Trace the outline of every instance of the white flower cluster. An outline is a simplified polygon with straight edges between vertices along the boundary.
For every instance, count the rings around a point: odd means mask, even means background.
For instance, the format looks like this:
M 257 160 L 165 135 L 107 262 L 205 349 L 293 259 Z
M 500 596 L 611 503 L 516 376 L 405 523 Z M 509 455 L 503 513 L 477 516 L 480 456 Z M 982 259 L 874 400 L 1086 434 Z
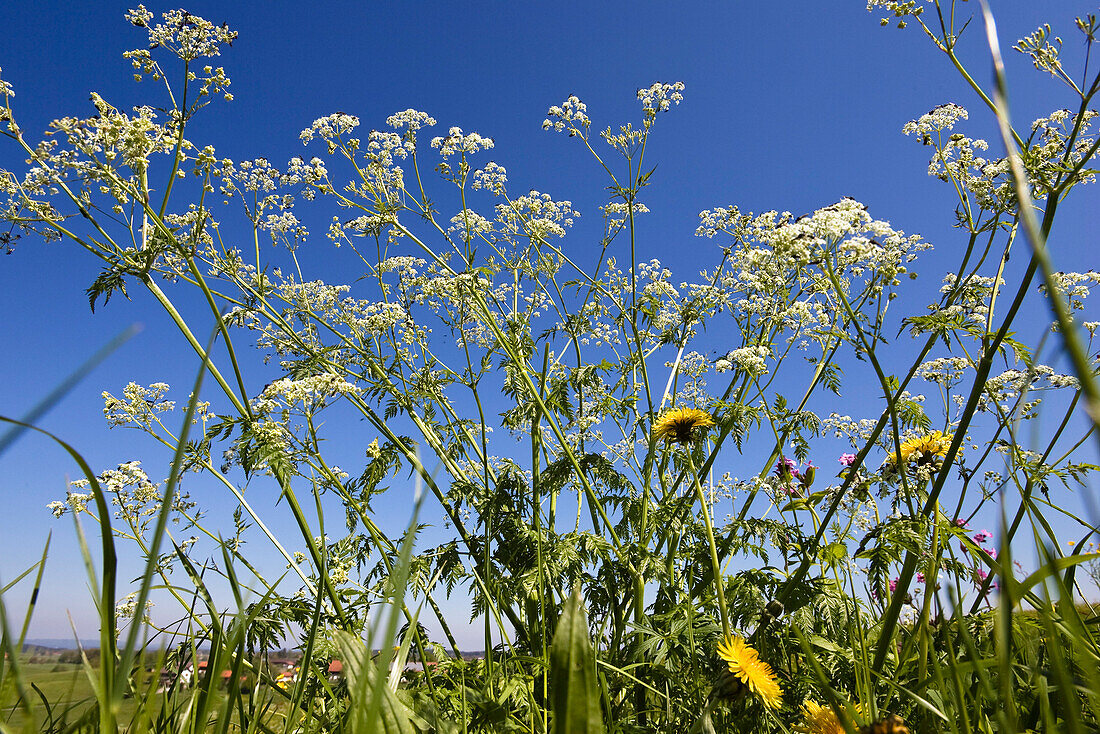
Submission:
M 1090 288 L 1100 283 L 1100 273 L 1090 270 L 1084 273 L 1072 272 L 1057 272 L 1053 274 L 1055 286 L 1068 303 L 1072 311 L 1084 309 L 1084 299 L 1090 296 Z M 1041 293 L 1048 292 L 1044 284 L 1039 287 Z
M 1004 412 L 1011 412 L 1011 405 L 1026 394 L 1040 394 L 1048 390 L 1067 389 L 1077 390 L 1080 386 L 1077 377 L 1056 373 L 1053 368 L 1042 364 L 1035 364 L 1029 370 L 1009 369 L 988 379 L 978 409 L 988 411 L 993 410 L 993 403 L 999 404 Z M 1041 399 L 1037 397 L 1022 406 L 1023 417 L 1032 417 Z
M 735 369 L 743 372 L 753 377 L 758 377 L 768 373 L 766 360 L 772 356 L 771 348 L 764 346 L 749 346 L 732 350 L 714 364 L 716 371 L 723 372 Z
M 944 278 L 939 292 L 945 296 L 945 301 L 940 304 L 930 304 L 928 309 L 932 315 L 949 320 L 956 320 L 974 325 L 984 325 L 995 284 L 994 278 L 975 275 L 969 275 L 960 283 L 954 273 L 948 273 Z M 928 329 L 915 323 L 911 331 L 915 335 Z M 1002 277 L 997 283 L 1002 286 L 1005 282 Z
M 487 235 L 494 230 L 494 223 L 476 212 L 466 209 L 452 217 L 450 221 L 451 225 L 447 231 L 448 236 L 456 234 L 464 241 Z
M 373 130 L 368 135 L 368 142 L 366 148 L 369 158 L 374 162 L 388 166 L 392 165 L 394 158 L 404 159 L 416 152 L 415 139 L 403 136 L 395 132 Z
M 303 143 L 309 143 L 317 137 L 330 142 L 347 134 L 359 126 L 360 122 L 357 117 L 343 113 L 336 113 L 316 119 L 309 128 L 304 129 L 299 136 Z
M 292 275 L 284 277 L 281 269 L 276 268 L 271 275 L 271 280 L 275 285 L 277 295 L 286 303 L 305 312 L 312 312 L 312 316 L 321 317 L 337 314 L 339 303 L 344 294 L 350 291 L 350 285 L 332 285 L 320 280 L 301 283 L 295 282 Z
M 670 280 L 672 272 L 657 259 L 653 259 L 648 262 L 640 262 L 637 266 L 638 297 L 640 301 L 649 300 L 651 305 L 645 308 L 655 313 L 641 337 L 648 342 L 654 343 L 665 333 L 680 326 L 684 321 L 681 307 L 680 292 Z M 623 295 L 629 292 L 624 290 Z
M 481 150 L 487 150 L 493 148 L 495 142 L 490 138 L 484 137 L 474 131 L 465 135 L 460 127 L 451 127 L 447 136 L 432 138 L 431 147 L 438 150 L 441 156 L 445 159 L 454 154 L 468 155 L 474 154 Z
M 978 209 L 995 215 L 1003 212 L 1013 212 L 1018 205 L 1015 187 L 1007 157 L 990 160 L 979 154 L 989 149 L 986 141 L 955 133 L 943 137 L 940 132 L 952 128 L 957 121 L 966 118 L 966 111 L 957 105 L 947 104 L 936 108 L 918 120 L 909 122 L 902 130 L 907 134 L 918 134 L 924 144 L 934 146 L 935 150 L 929 162 L 929 174 L 957 187 L 963 209 L 972 219 Z M 1085 158 L 1093 154 L 1094 138 L 1089 135 L 1089 128 L 1098 113 L 1090 110 L 1083 113 L 1080 120 L 1070 110 L 1059 110 L 1034 122 L 1021 159 L 1032 198 L 1041 200 L 1058 188 L 1077 183 L 1088 183 L 1095 180 L 1095 173 L 1083 164 Z M 1071 134 L 1075 136 L 1071 149 L 1069 143 Z M 1079 165 L 1081 170 L 1073 171 Z
M 613 346 L 622 344 L 621 328 L 614 323 L 611 309 L 604 302 L 597 300 L 590 300 L 584 304 L 578 315 L 578 319 L 584 326 L 579 335 L 580 345 Z
M 472 188 L 476 190 L 483 189 L 497 196 L 503 196 L 506 190 L 505 186 L 507 182 L 507 173 L 504 167 L 494 162 L 490 161 L 485 167 L 474 172 L 472 179 Z
M 387 118 L 386 123 L 391 127 L 398 130 L 404 129 L 406 131 L 405 135 L 414 137 L 416 132 L 424 127 L 430 127 L 436 125 L 437 121 L 426 113 L 411 108 L 394 114 Z
M 638 89 L 637 98 L 642 104 L 647 126 L 651 123 L 658 112 L 668 111 L 672 105 L 678 105 L 683 99 L 683 91 L 685 87 L 684 82 L 676 82 L 671 84 L 663 83 L 655 83 L 648 88 Z
M 741 213 L 735 206 L 701 212 L 698 235 L 711 237 L 720 232 L 727 232 L 734 238 L 722 271 L 716 275 L 715 286 L 731 297 L 740 296 L 731 308 L 740 319 L 777 326 L 805 337 L 833 338 L 838 313 L 843 317 L 841 298 L 853 303 L 869 296 L 883 302 L 890 300 L 877 298 L 888 291 L 892 293 L 918 251 L 929 247 L 916 236 L 908 236 L 882 221 L 872 219 L 862 204 L 850 198 L 795 219 L 789 213 L 767 212 L 758 216 Z
M 2 96 L 6 99 L 15 97 L 15 92 L 13 87 L 0 76 L 0 96 Z M 0 68 L 0 73 L 2 73 L 2 68 Z M 6 109 L 6 103 L 5 107 L 0 109 Z
M 349 299 L 344 300 L 341 304 L 340 322 L 349 326 L 359 339 L 381 337 L 395 329 L 404 334 L 407 327 L 412 327 L 411 318 L 403 306 L 397 303 Z
M 591 123 L 590 119 L 586 113 L 586 106 L 576 95 L 571 95 L 559 106 L 553 106 L 549 108 L 547 113 L 548 117 L 541 125 L 544 130 L 552 129 L 556 132 L 561 132 L 568 128 L 571 135 L 587 130 Z
M 905 18 L 910 17 L 919 18 L 924 9 L 921 2 L 928 2 L 932 0 L 867 0 L 867 11 L 871 11 L 880 8 L 892 13 L 894 18 L 898 19 L 897 28 L 905 28 L 907 24 Z M 880 24 L 884 26 L 890 23 L 890 17 L 880 18 Z
M 713 402 L 713 397 L 708 393 L 706 375 L 711 367 L 711 361 L 705 356 L 693 350 L 682 355 L 677 371 L 676 378 L 678 388 L 673 398 L 673 404 L 679 407 L 686 407 L 690 406 L 705 410 Z M 671 368 L 675 362 L 665 362 L 665 366 Z
M 307 164 L 301 157 L 291 157 L 288 162 L 286 174 L 280 182 L 284 185 L 294 185 L 301 184 L 314 185 L 326 178 L 328 174 L 327 170 L 322 159 L 313 156 Z M 307 193 L 312 190 L 306 189 Z
M 416 152 L 415 135 L 407 131 L 403 136 L 393 132 L 370 131 L 366 148 L 365 187 L 361 188 L 353 184 L 349 187 L 349 191 L 374 197 L 380 209 L 379 217 L 382 219 L 391 218 L 391 223 L 396 221 L 391 215 L 381 214 L 386 208 L 397 205 L 400 199 L 400 194 L 404 187 L 403 169 L 395 163 L 395 159 L 405 159 Z
M 260 192 L 267 193 L 275 190 L 280 185 L 280 172 L 270 164 L 266 158 L 257 158 L 253 160 L 245 160 L 238 162 L 234 168 L 231 163 L 226 170 L 233 174 L 233 179 L 237 185 L 238 190 L 246 192 Z
M 169 389 L 169 385 L 165 383 L 154 383 L 146 387 L 131 382 L 124 388 L 121 400 L 104 391 L 102 395 L 104 402 L 103 414 L 111 427 L 134 425 L 149 430 L 156 414 L 174 410 L 175 402 L 163 399 Z
M 742 242 L 751 235 L 752 224 L 753 220 L 751 215 L 742 214 L 736 206 L 727 207 L 717 207 L 711 210 L 705 210 L 699 213 L 700 223 L 694 235 L 712 238 L 721 232 L 729 234 L 737 241 Z
M 988 143 L 982 139 L 971 139 L 960 133 L 952 133 L 943 144 L 937 146 L 937 151 L 930 160 L 928 174 L 946 182 L 953 180 L 965 182 L 980 175 L 988 181 L 996 180 L 1002 172 L 997 168 L 989 168 L 1004 161 L 989 161 L 983 157 L 976 155 L 975 151 L 988 151 Z
M 348 395 L 358 395 L 363 391 L 345 380 L 342 376 L 330 373 L 324 373 L 299 379 L 282 378 L 271 383 L 251 403 L 253 410 L 260 414 L 268 414 L 284 408 L 300 404 L 310 406 L 324 402 L 332 397 Z
M 220 47 L 224 44 L 231 44 L 238 34 L 224 25 L 218 26 L 200 17 L 183 10 L 170 10 L 162 13 L 162 22 L 150 26 L 150 22 L 155 16 L 142 5 L 126 12 L 125 19 L 133 25 L 148 29 L 149 49 L 160 47 L 168 49 L 187 62 L 200 57 L 214 57 L 220 55 Z
M 235 162 L 227 159 L 221 162 L 218 171 L 223 179 L 219 190 L 226 201 L 238 195 L 248 217 L 258 229 L 269 232 L 273 244 L 283 241 L 291 250 L 308 237 L 308 230 L 293 212 L 295 196 L 287 192 L 278 190 L 305 185 L 303 196 L 308 200 L 313 199 L 315 189 L 327 176 L 327 170 L 320 158 L 313 157 L 308 164 L 300 156 L 289 159 L 287 172 L 282 173 L 265 158 Z
M 579 217 L 580 213 L 574 210 L 570 201 L 556 202 L 547 194 L 532 189 L 528 194 L 521 196 L 510 202 L 496 205 L 496 217 L 503 231 L 514 236 L 527 237 L 536 240 L 545 241 L 551 236 L 564 237 L 566 228 L 572 226 L 575 217 Z
M 137 613 L 137 592 L 132 592 L 126 596 L 116 604 L 115 611 L 116 620 L 133 619 Z M 156 605 L 150 600 L 146 600 L 142 617 L 142 621 L 146 623 L 150 621 L 149 615 L 152 608 Z
M 166 279 L 173 280 L 187 271 L 188 267 L 180 253 L 196 253 L 201 250 L 204 255 L 212 254 L 214 241 L 211 231 L 218 229 L 219 223 L 211 218 L 211 211 L 192 203 L 185 213 L 168 213 L 162 218 L 167 232 L 158 227 L 153 229 L 146 243 L 146 248 L 157 252 L 163 256 L 163 268 L 159 268 Z
M 278 213 L 268 214 L 264 220 L 258 223 L 260 229 L 267 231 L 271 234 L 274 241 L 287 235 L 287 243 L 292 237 L 294 244 L 304 241 L 308 235 L 308 231 L 298 218 L 292 212 L 284 210 Z
M 98 478 L 101 484 L 106 490 L 117 494 L 129 492 L 134 500 L 143 504 L 160 499 L 158 485 L 151 481 L 140 465 L 141 461 L 130 461 L 119 465 L 116 469 L 103 471 Z
M 960 119 L 968 119 L 968 111 L 963 107 L 953 103 L 946 103 L 936 107 L 916 120 L 912 120 L 905 124 L 902 129 L 903 134 L 908 135 L 915 134 L 921 136 L 922 140 L 927 138 L 926 144 L 931 144 L 931 138 L 933 134 L 952 129 Z
M 645 204 L 636 201 L 631 204 L 623 201 L 615 201 L 599 207 L 610 226 L 622 226 L 626 221 L 631 210 L 635 215 L 651 212 Z
M 1069 375 L 1059 374 L 1051 374 L 1047 376 L 1047 381 L 1051 387 L 1058 389 L 1067 388 L 1076 390 L 1080 388 L 1080 383 L 1077 377 Z
M 862 447 L 869 438 L 877 422 L 873 419 L 854 419 L 850 416 L 832 412 L 829 416 L 822 418 L 820 426 L 821 436 L 831 432 L 835 437 L 847 439 L 853 447 Z
M 143 532 L 153 518 L 160 512 L 163 499 L 159 484 L 152 482 L 140 465 L 140 461 L 130 461 L 118 465 L 116 469 L 103 471 L 97 478 L 104 493 L 113 495 L 110 502 L 118 508 L 115 514 L 116 518 L 125 520 L 135 532 Z M 84 511 L 92 495 L 83 495 L 70 490 L 64 503 L 54 502 L 47 506 L 59 517 L 69 511 L 77 512 Z M 171 510 L 176 514 L 172 518 L 173 522 L 179 522 L 181 516 L 186 517 L 186 513 L 194 507 L 187 494 L 177 492 L 173 498 Z M 70 487 L 81 488 L 88 487 L 90 483 L 85 479 L 70 481 Z
M 88 503 L 93 500 L 93 493 L 82 493 L 73 491 L 73 488 L 83 488 L 89 486 L 89 482 L 85 479 L 68 482 L 66 501 L 53 501 L 46 506 L 56 518 L 60 518 L 69 512 L 78 513 L 86 511 Z
M 394 256 L 381 261 L 378 266 L 377 271 L 379 274 L 392 272 L 397 273 L 402 281 L 410 280 L 416 277 L 420 271 L 427 263 L 426 259 L 409 256 Z
M 459 273 L 440 273 L 433 264 L 426 276 L 422 276 L 414 283 L 417 292 L 410 294 L 417 303 L 426 303 L 437 309 L 449 310 L 453 306 L 465 303 L 474 293 L 486 295 L 491 291 L 492 283 L 481 274 L 473 272 Z
M 74 151 L 59 151 L 56 157 L 47 160 L 56 168 L 74 168 L 95 179 L 104 179 L 103 166 L 126 166 L 137 175 L 148 169 L 148 158 L 155 153 L 169 154 L 174 151 L 177 137 L 175 124 L 163 125 L 156 122 L 157 116 L 153 108 L 146 106 L 133 107 L 133 116 L 121 112 L 107 102 L 98 94 L 93 92 L 90 99 L 98 114 L 88 119 L 62 118 L 51 123 L 52 128 L 65 135 Z M 180 144 L 181 150 L 187 151 L 195 147 L 185 139 Z M 81 153 L 93 162 L 84 164 L 73 153 Z
M 1068 110 L 1056 110 L 1046 117 L 1037 119 L 1032 125 L 1033 134 L 1026 151 L 1026 161 L 1029 181 L 1040 195 L 1049 193 L 1053 188 L 1052 184 L 1063 182 L 1066 178 L 1066 172 L 1078 166 L 1082 168 L 1067 182 L 1072 183 L 1091 183 L 1096 181 L 1096 173 L 1093 167 L 1086 165 L 1087 160 L 1095 155 L 1096 138 L 1092 126 L 1100 113 L 1090 108 L 1078 115 Z M 1072 131 L 1077 131 L 1072 148 L 1067 148 Z
M 971 362 L 963 357 L 943 357 L 926 361 L 918 366 L 918 374 L 923 380 L 941 385 L 948 388 L 960 382 L 964 373 L 972 367 Z

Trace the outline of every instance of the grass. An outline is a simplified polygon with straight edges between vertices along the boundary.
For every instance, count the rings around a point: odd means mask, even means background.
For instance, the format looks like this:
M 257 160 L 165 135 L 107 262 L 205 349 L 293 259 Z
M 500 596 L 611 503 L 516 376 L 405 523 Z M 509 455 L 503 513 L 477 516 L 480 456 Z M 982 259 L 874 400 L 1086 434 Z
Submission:
M 1018 316 L 1041 297 L 1063 337 L 1084 322 L 1082 283 L 1100 285 L 1100 275 L 1054 272 L 1045 244 L 1061 202 L 1088 177 L 1100 140 L 1089 128 L 1100 74 L 1066 103 L 1024 138 L 1012 128 L 992 18 L 984 17 L 997 74 L 988 94 L 955 56 L 958 4 L 931 3 L 936 13 L 896 7 L 948 56 L 1001 127 L 1007 156 L 967 167 L 982 145 L 960 132 L 965 112 L 948 104 L 910 123 L 958 197 L 959 259 L 927 311 L 905 317 L 886 310 L 924 246 L 846 198 L 798 219 L 726 209 L 702 212 L 703 228 L 722 242 L 720 263 L 685 288 L 659 268 L 635 261 L 636 203 L 651 183 L 646 141 L 684 87 L 659 83 L 641 93 L 641 125 L 606 134 L 622 171 L 597 153 L 583 106 L 572 100 L 548 113 L 609 177 L 608 234 L 578 265 L 559 244 L 573 205 L 532 194 L 511 197 L 489 164 L 472 179 L 502 199 L 491 222 L 467 207 L 470 161 L 490 144 L 456 132 L 418 149 L 410 132 L 428 120 L 412 110 L 394 117 L 397 133 L 350 138 L 358 121 L 341 113 L 317 120 L 305 134 L 330 157 L 275 173 L 264 163 L 219 161 L 184 144 L 184 128 L 224 81 L 213 69 L 200 83 L 192 54 L 228 45 L 236 34 L 187 13 L 128 16 L 179 71 L 167 126 L 95 99 L 96 116 L 56 121 L 51 145 L 32 145 L 4 106 L 5 134 L 37 165 L 27 176 L 2 173 L 11 229 L 77 244 L 105 263 L 86 293 L 93 308 L 117 292 L 144 288 L 196 356 L 196 378 L 181 416 L 162 383 L 103 394 L 110 423 L 135 428 L 174 457 L 162 481 L 132 462 L 96 474 L 72 444 L 18 420 L 0 446 L 34 429 L 62 445 L 85 475 L 53 508 L 73 518 L 100 616 L 102 658 L 84 670 L 6 659 L 0 673 L 6 731 L 312 732 L 788 732 L 814 711 L 822 730 L 853 733 L 903 716 L 917 732 L 1091 732 L 1100 728 L 1100 635 L 1075 574 L 1100 554 L 1067 554 L 1054 526 L 1069 522 L 1087 536 L 1100 529 L 1064 509 L 1072 485 L 1096 480 L 1087 450 L 1099 424 L 1086 416 L 1096 397 L 1087 339 L 1062 338 L 1076 376 L 1042 365 L 1048 347 L 1017 342 Z M 155 590 L 185 612 L 184 656 L 209 649 L 209 681 L 165 693 L 142 673 L 146 602 Z M 336 207 L 331 236 L 351 246 L 357 287 L 315 282 L 296 255 L 300 234 L 264 217 L 296 200 Z M 289 690 L 220 688 L 223 672 L 239 681 L 290 634 L 300 640 L 303 673 Z M 338 401 L 362 420 L 364 464 L 344 472 L 325 455 L 330 405 Z M 484 625 L 485 660 L 462 661 L 441 598 L 463 592 Z M 213 524 L 185 491 L 192 471 L 235 499 L 232 529 Z M 243 199 L 252 252 L 210 215 L 205 195 L 218 189 L 228 199 Z M 371 500 L 412 486 L 413 510 L 405 528 L 388 533 Z M 830 412 L 845 390 L 872 391 L 885 408 L 857 423 Z M 265 349 L 281 373 L 260 388 L 234 339 Z M 429 502 L 455 537 L 421 548 L 420 508 Z M 372 260 L 358 235 L 392 238 L 414 256 Z M 1025 449 L 1039 394 L 1057 429 Z M 17 649 L 34 613 L 18 621 L 3 606 L 3 649 Z M 149 186 L 154 138 L 171 164 L 164 191 Z M 117 578 L 119 552 L 137 553 L 146 567 L 128 588 Z M 257 538 L 280 557 L 277 579 L 246 555 Z M 898 365 L 888 336 L 912 333 L 920 356 Z M 105 355 L 99 353 L 31 414 L 40 415 Z M 299 535 L 276 538 L 264 517 L 285 511 Z M 182 289 L 207 307 L 206 322 L 176 307 Z M 1042 69 L 1054 52 L 1037 40 L 1020 48 Z M 412 655 L 437 663 L 407 683 L 401 673 Z M 968 528 L 967 517 L 1002 517 L 996 534 Z M 911 394 L 924 382 L 943 394 L 943 409 Z M 463 227 L 436 220 L 446 201 L 461 208 Z M 1016 566 L 1022 543 L 1041 554 L 1036 570 Z M 1075 23 L 1090 49 L 1099 26 L 1091 15 Z M 137 70 L 166 80 L 162 68 L 137 52 Z M 41 584 L 44 560 L 11 583 Z M 426 185 L 420 166 L 442 173 L 441 193 Z M 265 505 L 245 500 L 244 486 L 268 489 Z M 421 619 L 432 615 L 445 639 L 430 640 Z M 743 481 L 718 476 L 751 460 Z M 838 470 L 833 451 L 838 433 L 848 439 Z M 21 690 L 33 718 L 10 707 Z M 330 660 L 343 661 L 344 678 L 329 679 Z M 1032 257 L 1017 270 L 1026 233 Z M 725 357 L 709 360 L 720 332 Z

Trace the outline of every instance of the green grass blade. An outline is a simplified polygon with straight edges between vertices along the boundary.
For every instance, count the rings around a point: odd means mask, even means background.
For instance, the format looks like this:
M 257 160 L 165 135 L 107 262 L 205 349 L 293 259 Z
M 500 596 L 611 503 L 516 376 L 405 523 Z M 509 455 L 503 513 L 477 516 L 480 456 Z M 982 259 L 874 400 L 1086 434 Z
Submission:
M 559 734 L 599 734 L 605 731 L 600 702 L 600 686 L 596 676 L 594 652 L 590 640 L 580 589 L 576 588 L 568 601 L 559 620 L 550 651 L 550 699 L 554 720 L 553 731 Z

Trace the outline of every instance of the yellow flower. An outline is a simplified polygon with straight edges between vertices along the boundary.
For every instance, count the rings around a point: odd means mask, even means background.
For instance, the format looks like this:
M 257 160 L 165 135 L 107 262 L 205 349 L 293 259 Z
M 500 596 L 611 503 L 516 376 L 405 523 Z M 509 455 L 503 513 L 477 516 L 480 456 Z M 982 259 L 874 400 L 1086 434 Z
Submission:
M 889 454 L 886 459 L 888 466 L 897 468 L 899 455 L 901 464 L 906 464 L 915 456 L 918 464 L 927 464 L 946 455 L 952 441 L 952 435 L 937 431 L 925 435 L 907 440 L 901 444 L 898 452 Z
M 889 715 L 884 719 L 872 723 L 860 730 L 869 734 L 911 734 L 910 729 L 905 725 L 904 720 L 895 715 Z
M 727 663 L 730 673 L 740 681 L 753 694 L 759 697 L 767 708 L 778 709 L 782 699 L 782 691 L 778 683 L 777 678 L 770 665 L 760 660 L 757 651 L 746 643 L 743 638 L 736 636 L 729 636 L 718 647 L 718 656 Z
M 698 431 L 715 425 L 713 418 L 707 412 L 697 409 L 680 408 L 667 410 L 654 424 L 653 433 L 657 439 L 683 444 L 692 443 L 698 436 Z
M 823 706 L 813 701 L 807 700 L 802 705 L 803 722 L 794 730 L 807 734 L 846 734 L 846 729 L 833 709 L 828 706 Z

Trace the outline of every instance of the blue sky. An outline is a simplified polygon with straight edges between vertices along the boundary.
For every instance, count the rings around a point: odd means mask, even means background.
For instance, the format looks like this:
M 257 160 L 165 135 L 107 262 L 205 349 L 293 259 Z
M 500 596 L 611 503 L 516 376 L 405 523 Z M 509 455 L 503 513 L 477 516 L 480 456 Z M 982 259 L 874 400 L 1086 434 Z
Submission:
M 901 125 L 943 102 L 957 102 L 972 110 L 966 133 L 991 140 L 991 152 L 998 149 L 990 115 L 918 28 L 882 28 L 860 0 L 824 3 L 637 2 L 553 3 L 198 2 L 186 9 L 241 33 L 220 61 L 233 81 L 234 101 L 200 115 L 188 136 L 234 159 L 266 156 L 278 165 L 303 152 L 297 134 L 314 119 L 338 110 L 359 116 L 365 129 L 383 126 L 386 116 L 409 107 L 433 114 L 442 130 L 454 125 L 495 138 L 492 158 L 506 165 L 514 192 L 534 188 L 572 201 L 583 214 L 566 247 L 585 248 L 597 241 L 604 182 L 579 144 L 540 129 L 548 107 L 576 93 L 599 128 L 640 118 L 634 91 L 655 81 L 686 83 L 684 104 L 660 119 L 647 158 L 659 165 L 645 200 L 651 211 L 639 243 L 639 259 L 660 258 L 683 280 L 714 261 L 715 243 L 693 237 L 700 209 L 736 204 L 743 210 L 809 212 L 850 194 L 899 229 L 921 234 L 938 248 L 916 267 L 922 278 L 913 304 L 929 303 L 963 236 L 953 228 L 952 191 L 925 175 L 928 149 L 901 135 Z M 118 298 L 92 315 L 83 292 L 98 272 L 98 262 L 69 245 L 24 241 L 0 263 L 0 293 L 6 314 L 2 333 L 10 355 L 0 362 L 0 414 L 19 417 L 93 351 L 135 321 L 145 327 L 39 423 L 77 445 L 97 471 L 136 458 L 155 468 L 165 460 L 143 436 L 104 426 L 100 391 L 119 392 L 127 382 L 167 382 L 185 395 L 196 366 L 151 298 L 134 289 L 132 303 Z M 143 45 L 144 33 L 123 21 L 124 3 L 67 4 L 13 2 L 0 5 L 0 68 L 17 93 L 15 108 L 21 125 L 33 139 L 56 116 L 90 114 L 91 90 L 121 108 L 149 100 L 152 84 L 134 85 L 122 51 Z M 0 459 L 5 524 L 0 539 L 0 583 L 34 563 L 50 528 L 56 533 L 33 637 L 66 636 L 68 609 L 86 638 L 89 603 L 71 528 L 53 521 L 44 505 L 64 495 L 66 477 L 78 473 L 71 461 L 45 439 L 26 436 Z M 1056 268 L 1074 271 L 1095 267 L 1096 189 L 1085 187 L 1063 206 L 1051 242 Z M 1069 59 L 1081 56 L 1072 18 L 1096 8 L 1088 2 L 1004 2 L 996 8 L 1003 47 L 1047 21 L 1066 39 Z M 1064 89 L 1009 51 L 1012 112 L 1018 126 L 1074 102 Z M 978 80 L 988 86 L 989 67 L 977 21 L 965 32 L 962 56 Z M 320 247 L 301 251 L 304 262 L 328 269 L 323 228 L 313 228 Z M 1038 307 L 1020 331 L 1026 344 L 1038 339 L 1045 314 Z M 22 155 L 0 140 L 0 166 L 18 170 Z M 208 498 L 212 514 L 232 510 L 223 499 Z M 847 399 L 870 410 L 872 403 L 856 393 Z M 274 373 L 256 367 L 257 387 Z M 274 522 L 276 531 L 294 532 L 286 519 Z M 407 501 L 382 510 L 407 513 Z M 157 15 L 168 6 L 148 5 Z

